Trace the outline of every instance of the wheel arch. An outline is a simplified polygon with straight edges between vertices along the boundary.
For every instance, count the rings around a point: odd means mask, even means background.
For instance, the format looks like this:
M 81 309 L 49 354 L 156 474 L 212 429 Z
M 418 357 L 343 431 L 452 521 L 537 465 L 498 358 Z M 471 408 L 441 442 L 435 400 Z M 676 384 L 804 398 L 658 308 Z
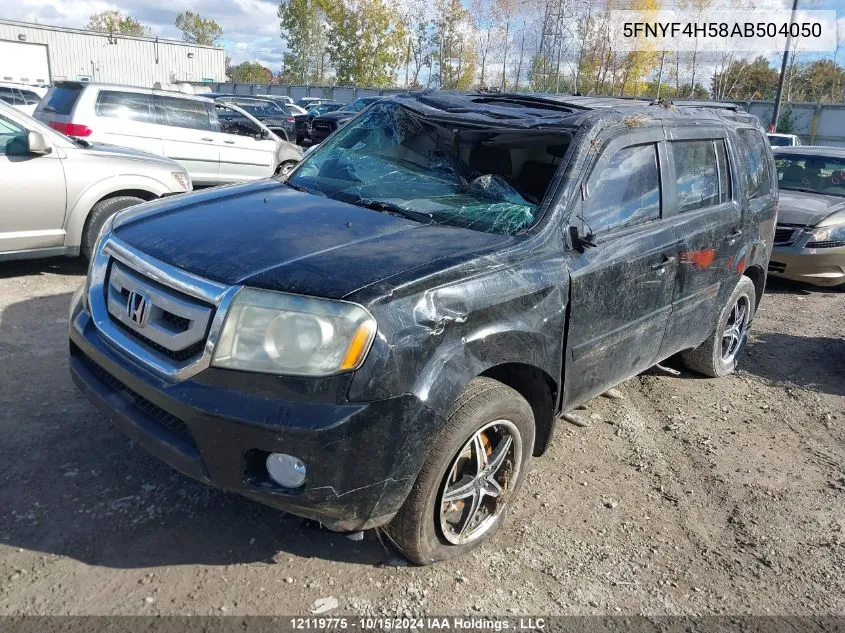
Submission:
M 480 374 L 480 376 L 488 377 L 503 383 L 520 393 L 531 406 L 535 422 L 535 439 L 533 451 L 533 456 L 540 456 L 547 450 L 552 438 L 556 419 L 555 412 L 559 385 L 546 371 L 528 364 L 514 362 L 505 363 L 491 367 Z
M 759 306 L 764 293 L 766 278 L 766 274 L 762 267 L 754 263 L 743 271 L 743 276 L 747 277 L 754 283 L 755 289 L 755 311 Z
M 135 176 L 123 176 L 105 179 L 86 189 L 72 202 L 66 222 L 66 231 L 65 246 L 75 248 L 80 246 L 82 237 L 91 209 L 98 203 L 104 200 L 120 196 L 133 196 L 148 201 L 156 199 L 173 190 L 157 180 L 151 178 Z

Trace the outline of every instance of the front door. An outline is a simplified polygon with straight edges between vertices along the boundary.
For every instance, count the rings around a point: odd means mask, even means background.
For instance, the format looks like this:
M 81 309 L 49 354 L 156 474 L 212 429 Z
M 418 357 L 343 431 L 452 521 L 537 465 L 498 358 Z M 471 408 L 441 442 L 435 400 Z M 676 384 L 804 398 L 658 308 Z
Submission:
M 65 177 L 61 159 L 56 148 L 46 155 L 30 154 L 28 150 L 27 130 L 21 125 L 0 114 L 0 203 L 0 253 L 64 246 L 64 224 L 66 205 Z
M 220 131 L 214 135 L 216 142 L 220 148 L 220 183 L 239 182 L 273 176 L 275 165 L 277 143 L 274 139 L 262 137 L 262 130 L 238 111 L 218 102 L 216 108 L 220 124 Z
M 569 409 L 652 365 L 659 352 L 671 307 L 681 242 L 671 223 L 663 218 L 664 199 L 660 182 L 665 179 L 665 149 L 661 127 L 619 136 L 606 144 L 585 182 L 580 210 L 571 221 L 581 236 L 591 234 L 594 245 L 570 252 L 569 263 L 571 278 L 570 314 L 567 331 L 563 409 Z

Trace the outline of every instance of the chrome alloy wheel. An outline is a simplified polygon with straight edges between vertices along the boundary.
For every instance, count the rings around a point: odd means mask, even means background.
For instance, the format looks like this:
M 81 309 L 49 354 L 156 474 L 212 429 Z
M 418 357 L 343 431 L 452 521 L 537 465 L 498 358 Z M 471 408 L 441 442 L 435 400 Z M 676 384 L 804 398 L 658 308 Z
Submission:
M 476 431 L 455 456 L 441 485 L 439 518 L 442 534 L 450 544 L 459 545 L 473 541 L 483 536 L 498 520 L 518 479 L 522 458 L 522 441 L 518 429 L 512 422 L 505 420 L 496 420 Z
M 737 300 L 732 309 L 723 332 L 721 347 L 722 361 L 727 364 L 731 363 L 745 344 L 747 338 L 750 320 L 750 305 L 747 296 L 740 296 Z

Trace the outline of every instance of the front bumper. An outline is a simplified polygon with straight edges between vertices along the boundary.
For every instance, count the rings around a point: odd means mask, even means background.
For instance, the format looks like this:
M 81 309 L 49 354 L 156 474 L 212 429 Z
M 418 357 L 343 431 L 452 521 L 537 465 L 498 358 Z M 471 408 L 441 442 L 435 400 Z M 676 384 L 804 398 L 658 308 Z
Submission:
M 775 246 L 771 255 L 768 270 L 770 276 L 803 282 L 818 286 L 828 287 L 845 284 L 845 247 L 829 248 L 823 248 L 781 247 Z
M 418 473 L 430 441 L 441 426 L 436 414 L 416 397 L 406 395 L 374 402 L 349 402 L 344 399 L 350 376 L 336 376 L 321 391 L 288 384 L 285 378 L 208 368 L 184 381 L 173 381 L 160 377 L 102 337 L 77 293 L 70 317 L 70 370 L 77 387 L 121 430 L 155 456 L 191 478 L 300 516 L 315 520 L 336 531 L 351 531 L 371 528 L 388 522 L 402 505 Z M 308 470 L 305 484 L 298 490 L 284 489 L 269 480 L 263 462 L 269 452 L 294 454 L 305 462 Z

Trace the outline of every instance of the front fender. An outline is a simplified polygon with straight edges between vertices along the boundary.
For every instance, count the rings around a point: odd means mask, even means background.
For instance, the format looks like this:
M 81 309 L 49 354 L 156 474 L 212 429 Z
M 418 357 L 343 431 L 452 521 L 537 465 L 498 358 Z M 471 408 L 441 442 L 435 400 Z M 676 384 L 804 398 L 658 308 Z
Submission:
M 65 246 L 74 248 L 79 247 L 86 220 L 93 206 L 104 198 L 120 192 L 143 191 L 156 198 L 160 197 L 165 194 L 174 192 L 175 188 L 167 185 L 157 179 L 147 176 L 135 174 L 124 174 L 103 179 L 79 191 L 75 199 L 69 202 L 65 228 L 66 233 Z
M 486 274 L 371 307 L 378 324 L 378 334 L 367 360 L 351 382 L 349 400 L 375 400 L 409 393 L 415 395 L 445 419 L 453 402 L 471 380 L 492 367 L 507 363 L 519 363 L 532 366 L 559 380 L 562 361 L 567 294 L 566 277 L 557 278 L 548 271 L 567 269 L 538 265 L 520 269 L 497 269 Z

